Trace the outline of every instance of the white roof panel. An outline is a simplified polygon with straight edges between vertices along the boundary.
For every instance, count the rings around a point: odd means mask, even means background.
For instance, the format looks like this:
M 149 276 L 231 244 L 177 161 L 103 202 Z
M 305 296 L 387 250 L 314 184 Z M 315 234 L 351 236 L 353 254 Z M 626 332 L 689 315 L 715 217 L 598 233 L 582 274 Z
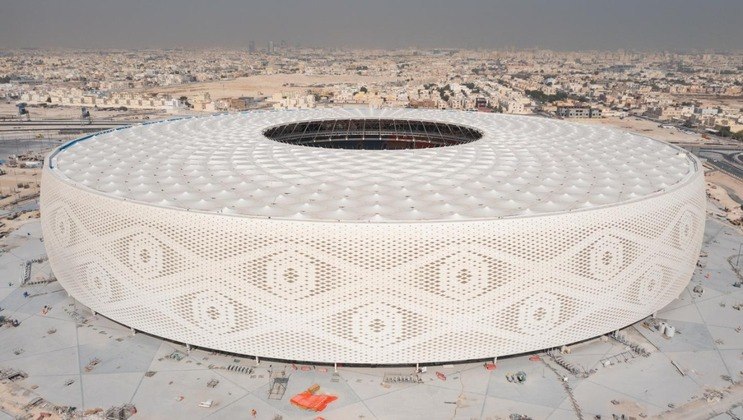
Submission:
M 315 110 L 257 112 L 182 119 L 137 126 L 99 134 L 62 149 L 53 157 L 54 172 L 72 182 L 106 195 L 166 207 L 234 215 L 292 219 L 388 222 L 403 221 L 489 219 L 559 213 L 633 201 L 682 183 L 697 170 L 693 158 L 676 147 L 638 135 L 604 127 L 581 125 L 543 118 L 471 112 L 403 109 L 323 109 Z M 295 121 L 351 118 L 392 118 L 443 122 L 474 127 L 484 133 L 481 139 L 461 145 L 422 149 L 392 150 L 363 150 L 333 149 L 286 144 L 265 138 L 263 131 L 269 127 Z

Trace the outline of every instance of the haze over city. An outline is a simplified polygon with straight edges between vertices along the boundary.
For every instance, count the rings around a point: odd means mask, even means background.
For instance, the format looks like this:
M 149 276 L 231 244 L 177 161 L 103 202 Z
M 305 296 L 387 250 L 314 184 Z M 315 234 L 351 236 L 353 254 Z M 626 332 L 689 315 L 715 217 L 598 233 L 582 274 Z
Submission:
M 477 0 L 447 1 L 438 0 L 378 1 L 343 0 L 247 2 L 236 0 L 201 1 L 193 0 L 126 1 L 104 0 L 78 0 L 56 1 L 29 0 L 25 1 L 4 1 L 0 13 L 0 48 L 50 47 L 107 49 L 128 48 L 157 48 L 244 47 L 249 39 L 262 43 L 272 39 L 283 39 L 306 46 L 327 47 L 396 49 L 401 48 L 545 48 L 557 50 L 622 49 L 647 50 L 733 50 L 743 48 L 743 2 L 736 0 L 631 0 L 623 1 L 547 0 L 499 1 Z

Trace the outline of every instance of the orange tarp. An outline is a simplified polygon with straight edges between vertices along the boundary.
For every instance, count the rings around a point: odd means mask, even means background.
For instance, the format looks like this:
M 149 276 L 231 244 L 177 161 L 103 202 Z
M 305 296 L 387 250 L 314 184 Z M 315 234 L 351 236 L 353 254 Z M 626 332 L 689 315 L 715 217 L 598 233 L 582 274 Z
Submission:
M 318 412 L 324 410 L 328 404 L 336 400 L 338 397 L 332 395 L 314 394 L 320 389 L 319 385 L 315 384 L 303 392 L 298 394 L 291 398 L 290 402 L 299 408 Z

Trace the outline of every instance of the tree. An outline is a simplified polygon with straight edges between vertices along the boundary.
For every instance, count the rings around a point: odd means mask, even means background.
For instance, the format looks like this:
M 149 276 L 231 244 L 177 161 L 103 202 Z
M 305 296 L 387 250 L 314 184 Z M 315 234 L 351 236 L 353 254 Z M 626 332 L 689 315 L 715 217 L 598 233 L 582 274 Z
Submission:
M 568 96 L 565 92 L 559 91 L 555 94 L 549 95 L 540 90 L 526 90 L 525 94 L 532 99 L 538 102 L 543 102 L 541 103 L 549 102 L 562 101 L 568 98 Z
M 723 137 L 729 137 L 732 135 L 731 128 L 728 126 L 718 126 L 719 135 Z

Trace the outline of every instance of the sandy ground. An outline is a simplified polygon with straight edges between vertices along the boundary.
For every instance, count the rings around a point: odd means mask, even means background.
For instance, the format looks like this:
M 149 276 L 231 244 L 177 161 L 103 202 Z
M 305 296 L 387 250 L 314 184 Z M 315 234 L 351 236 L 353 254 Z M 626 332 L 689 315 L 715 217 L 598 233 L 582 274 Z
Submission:
M 32 391 L 17 385 L 10 381 L 4 381 L 0 383 L 0 396 L 2 396 L 2 404 L 0 404 L 0 414 L 6 413 L 17 418 L 24 418 L 35 419 L 44 413 L 49 414 L 44 419 L 49 420 L 63 419 L 60 415 L 50 410 L 51 407 L 38 407 L 26 408 L 26 404 L 31 400 L 38 396 Z
M 21 226 L 27 222 L 31 220 L 40 218 L 40 213 L 38 210 L 24 212 L 12 219 L 5 217 L 0 217 L 0 237 L 17 230 Z
M 705 177 L 707 181 L 715 184 L 721 186 L 730 191 L 738 197 L 743 198 L 743 183 L 737 179 L 729 175 L 724 172 L 718 170 L 716 171 L 712 171 L 706 174 Z
M 707 193 L 708 197 L 722 208 L 725 212 L 727 220 L 734 225 L 737 225 L 739 229 L 743 230 L 743 210 L 740 203 L 731 198 L 725 188 L 728 188 L 739 197 L 743 197 L 743 183 L 729 176 L 722 172 L 713 170 L 705 173 L 705 178 L 707 182 Z
M 708 390 L 707 395 L 700 398 L 695 399 L 688 403 L 652 418 L 657 419 L 689 419 L 716 418 L 714 414 L 724 413 L 733 408 L 731 407 L 740 404 L 743 399 L 743 383 L 738 382 L 722 390 L 712 389 Z M 731 419 L 736 418 L 731 415 Z
M 8 196 L 0 200 L 0 209 L 15 202 L 37 195 L 38 195 L 41 181 L 41 168 L 15 168 L 4 166 L 0 168 L 6 172 L 4 175 L 0 175 L 0 195 Z
M 279 74 L 275 75 L 262 75 L 239 78 L 227 81 L 195 83 L 165 87 L 152 88 L 149 92 L 154 93 L 168 93 L 174 96 L 185 96 L 190 97 L 199 96 L 208 92 L 212 99 L 246 96 L 254 96 L 271 95 L 278 92 L 303 92 L 311 87 L 318 87 L 322 85 L 335 85 L 344 83 L 366 85 L 377 82 L 392 81 L 397 79 L 390 77 L 379 77 L 352 75 L 324 76 L 311 76 L 299 74 Z
M 6 166 L 2 166 L 2 168 L 7 173 L 0 176 L 0 193 L 8 196 L 0 200 L 0 235 L 1 237 L 15 230 L 27 220 L 39 218 L 39 211 L 23 212 L 18 215 L 14 209 L 14 205 L 38 198 L 40 189 L 41 169 L 15 168 L 10 168 Z M 20 183 L 23 187 L 17 187 Z
M 724 189 L 714 184 L 707 182 L 707 193 L 710 199 L 716 202 L 725 212 L 725 216 L 732 224 L 740 226 L 743 221 L 743 211 L 741 211 L 740 205 L 731 198 Z
M 606 118 L 590 119 L 586 118 L 576 119 L 569 119 L 570 121 L 585 124 L 607 125 L 615 127 L 638 134 L 659 140 L 674 143 L 697 143 L 704 144 L 707 140 L 703 139 L 699 134 L 690 135 L 674 128 L 661 128 L 658 123 L 633 117 L 629 117 L 622 119 L 615 117 L 608 117 Z

